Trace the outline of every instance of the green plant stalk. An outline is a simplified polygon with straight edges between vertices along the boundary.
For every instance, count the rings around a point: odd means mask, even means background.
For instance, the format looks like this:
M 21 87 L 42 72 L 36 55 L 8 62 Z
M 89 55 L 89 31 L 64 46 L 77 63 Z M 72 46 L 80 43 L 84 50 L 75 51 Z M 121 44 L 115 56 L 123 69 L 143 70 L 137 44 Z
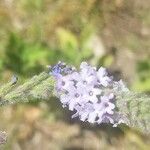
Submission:
M 0 105 L 6 105 L 21 102 L 28 102 L 34 99 L 48 99 L 54 95 L 54 88 L 55 82 L 54 78 L 47 73 L 45 72 L 42 73 L 37 76 L 34 76 L 34 77 L 28 80 L 22 85 L 16 86 L 18 85 L 12 85 L 12 83 L 11 82 L 4 85 L 0 87 Z
M 50 98 L 51 97 L 56 96 L 55 87 L 55 79 L 47 73 L 45 72 L 44 72 L 28 80 L 22 85 L 12 85 L 12 83 L 11 82 L 4 85 L 0 87 L 0 106 L 11 104 L 26 102 L 28 102 L 36 99 L 37 100 L 49 100 Z M 116 93 L 117 97 L 116 98 L 116 104 L 117 112 L 122 115 L 124 119 L 124 123 L 128 125 L 129 127 L 137 129 L 143 133 L 146 134 L 150 134 L 150 98 L 146 95 L 138 93 L 129 92 L 125 92 L 123 93 Z
M 145 134 L 150 134 L 150 97 L 144 94 L 140 93 L 131 92 L 127 92 L 127 93 L 118 94 L 116 102 L 116 105 L 118 109 L 118 112 L 123 115 L 126 119 L 125 118 L 125 122 L 129 127 L 137 129 L 141 132 Z

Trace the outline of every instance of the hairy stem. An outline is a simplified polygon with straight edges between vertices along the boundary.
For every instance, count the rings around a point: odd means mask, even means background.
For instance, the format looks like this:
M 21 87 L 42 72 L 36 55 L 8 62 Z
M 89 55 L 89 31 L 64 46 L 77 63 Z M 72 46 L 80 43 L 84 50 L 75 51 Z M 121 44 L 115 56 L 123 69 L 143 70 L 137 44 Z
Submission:
M 150 97 L 149 97 L 146 95 L 140 93 L 128 92 L 126 93 L 125 93 L 118 95 L 117 99 L 117 103 L 116 103 L 119 113 L 123 115 L 126 119 L 125 118 L 125 123 L 130 127 L 135 128 L 142 132 L 142 133 L 149 134 L 150 134 Z
M 54 95 L 54 82 L 55 82 L 54 78 L 47 73 L 44 72 L 38 75 L 39 76 L 34 76 L 34 77 L 27 81 L 22 85 L 17 86 L 10 83 L 9 83 L 5 85 L 0 88 L 0 105 L 4 105 L 11 104 L 19 102 L 29 102 L 30 100 L 37 99 L 48 99 L 52 96 Z

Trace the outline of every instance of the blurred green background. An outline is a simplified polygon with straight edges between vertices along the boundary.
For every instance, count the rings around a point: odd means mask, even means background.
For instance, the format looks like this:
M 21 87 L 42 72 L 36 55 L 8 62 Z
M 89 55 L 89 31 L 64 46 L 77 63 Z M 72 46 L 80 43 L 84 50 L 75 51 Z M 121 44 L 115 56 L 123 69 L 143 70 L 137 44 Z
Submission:
M 64 61 L 70 64 L 77 66 L 83 61 L 87 61 L 93 65 L 98 67 L 102 65 L 108 68 L 111 73 L 118 79 L 122 78 L 132 90 L 140 92 L 150 93 L 150 5 L 150 1 L 146 0 L 69 0 L 0 0 L 0 84 L 9 80 L 14 73 L 19 77 L 19 83 L 23 82 L 28 78 L 45 70 L 48 64 L 52 65 L 58 62 L 58 60 Z M 98 126 L 81 123 L 77 120 L 71 120 L 70 113 L 62 109 L 58 100 L 53 98 L 47 102 L 35 102 L 28 104 L 22 104 L 0 108 L 0 129 L 5 130 L 8 134 L 8 139 L 7 144 L 0 147 L 5 150 L 79 150 L 86 149 L 91 150 L 108 149 L 112 150 L 149 149 L 149 144 L 150 138 L 142 136 L 130 130 L 123 131 L 118 128 L 112 128 L 106 125 Z

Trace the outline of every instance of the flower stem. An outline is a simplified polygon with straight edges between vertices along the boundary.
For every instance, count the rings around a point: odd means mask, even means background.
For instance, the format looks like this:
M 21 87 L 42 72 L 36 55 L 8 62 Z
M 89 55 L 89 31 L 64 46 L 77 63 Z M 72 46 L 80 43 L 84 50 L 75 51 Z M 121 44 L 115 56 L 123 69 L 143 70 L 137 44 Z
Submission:
M 48 99 L 52 96 L 54 95 L 54 78 L 47 73 L 46 72 L 42 72 L 44 73 L 39 74 L 28 80 L 22 85 L 16 86 L 18 85 L 12 85 L 11 83 L 7 83 L 7 84 L 0 87 L 0 105 L 4 105 L 13 104 L 19 102 L 28 102 L 36 98 L 37 99 Z
M 117 103 L 116 103 L 119 113 L 121 113 L 126 118 L 125 122 L 129 127 L 138 129 L 140 131 L 145 134 L 150 134 L 150 97 L 149 97 L 146 95 L 139 93 L 132 92 L 128 92 L 120 95 L 118 95 L 117 99 Z

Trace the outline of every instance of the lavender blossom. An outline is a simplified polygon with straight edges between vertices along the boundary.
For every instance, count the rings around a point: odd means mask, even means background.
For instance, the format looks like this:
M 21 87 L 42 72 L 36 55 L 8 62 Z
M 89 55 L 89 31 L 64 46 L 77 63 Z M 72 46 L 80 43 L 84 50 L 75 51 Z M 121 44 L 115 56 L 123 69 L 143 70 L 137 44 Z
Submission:
M 47 67 L 52 71 L 50 71 L 50 75 L 52 75 L 56 77 L 61 77 L 62 73 L 63 75 L 72 73 L 72 71 L 76 68 L 68 66 L 63 62 L 59 61 L 56 65 L 52 67 L 50 66 Z
M 101 66 L 97 72 L 98 81 L 99 81 L 101 85 L 105 87 L 108 86 L 111 80 L 111 78 L 107 76 L 108 74 L 105 68 L 102 67 Z
M 75 69 L 65 65 L 64 63 L 60 62 L 57 65 L 52 68 L 51 74 L 56 77 L 57 82 L 56 85 L 56 89 L 58 92 L 58 96 L 63 106 L 64 107 L 68 107 L 70 111 L 75 111 L 75 113 L 72 117 L 72 118 L 77 117 L 79 117 L 81 121 L 86 121 L 90 123 L 99 123 L 97 124 L 106 123 L 110 123 L 116 126 L 123 121 L 119 119 L 115 118 L 116 114 L 119 115 L 116 111 L 115 100 L 115 91 L 119 89 L 119 90 L 123 90 L 126 89 L 122 81 L 113 81 L 111 76 L 110 78 L 105 68 L 101 67 L 100 67 L 97 72 L 96 68 L 91 66 L 85 62 L 82 62 L 80 66 L 80 70 L 78 71 Z

